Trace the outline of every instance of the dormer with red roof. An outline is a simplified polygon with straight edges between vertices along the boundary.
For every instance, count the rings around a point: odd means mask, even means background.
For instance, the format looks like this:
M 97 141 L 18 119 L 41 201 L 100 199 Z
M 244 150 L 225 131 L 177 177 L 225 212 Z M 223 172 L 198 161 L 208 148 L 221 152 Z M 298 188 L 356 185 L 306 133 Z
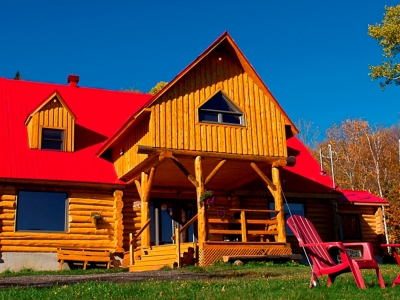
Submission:
M 29 145 L 30 149 L 55 150 L 73 152 L 74 150 L 74 144 L 75 125 L 76 117 L 67 105 L 57 90 L 48 97 L 31 113 L 30 113 L 25 122 L 28 131 Z

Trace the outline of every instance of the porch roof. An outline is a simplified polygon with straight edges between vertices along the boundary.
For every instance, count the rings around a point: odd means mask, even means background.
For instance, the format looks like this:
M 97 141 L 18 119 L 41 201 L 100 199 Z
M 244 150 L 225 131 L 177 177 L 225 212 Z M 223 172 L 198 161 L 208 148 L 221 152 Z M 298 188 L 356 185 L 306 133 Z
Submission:
M 382 198 L 376 196 L 367 191 L 359 191 L 345 190 L 341 190 L 342 196 L 337 200 L 341 202 L 354 204 L 359 205 L 389 205 L 388 201 Z

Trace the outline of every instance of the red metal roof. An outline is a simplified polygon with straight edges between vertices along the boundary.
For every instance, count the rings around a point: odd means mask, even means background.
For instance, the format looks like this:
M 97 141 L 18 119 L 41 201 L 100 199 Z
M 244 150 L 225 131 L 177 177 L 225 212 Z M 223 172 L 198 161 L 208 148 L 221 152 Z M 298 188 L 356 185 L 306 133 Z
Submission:
M 390 203 L 386 200 L 381 198 L 374 195 L 367 191 L 360 191 L 344 190 L 340 190 L 340 192 L 344 195 L 338 200 L 340 201 L 349 203 L 371 205 L 375 204 L 376 205 L 387 205 Z
M 296 164 L 292 167 L 287 166 L 282 168 L 281 177 L 282 187 L 284 192 L 319 193 L 337 193 L 334 191 L 331 177 L 321 172 L 320 166 L 319 164 L 308 150 L 297 137 L 292 137 L 287 140 L 288 152 L 288 156 L 296 156 Z
M 110 184 L 123 184 L 117 177 L 113 164 L 95 155 L 105 141 L 109 138 L 135 113 L 150 99 L 151 95 L 70 86 L 68 85 L 41 83 L 19 80 L 11 80 L 0 77 L 0 179 L 20 179 L 80 182 Z M 24 122 L 31 112 L 38 107 L 56 90 L 76 117 L 75 138 L 75 152 L 69 152 L 29 149 L 27 128 Z
M 322 172 L 319 164 L 308 150 L 297 137 L 293 137 L 287 140 L 288 152 L 288 156 L 296 156 L 296 164 L 292 167 L 284 167 L 281 173 L 281 178 L 283 191 L 293 192 L 316 193 L 328 193 L 340 195 L 338 201 L 357 204 L 374 205 L 387 205 L 390 203 L 386 200 L 378 197 L 366 191 L 354 191 L 337 189 L 333 190 L 333 185 L 332 178 L 324 172 Z

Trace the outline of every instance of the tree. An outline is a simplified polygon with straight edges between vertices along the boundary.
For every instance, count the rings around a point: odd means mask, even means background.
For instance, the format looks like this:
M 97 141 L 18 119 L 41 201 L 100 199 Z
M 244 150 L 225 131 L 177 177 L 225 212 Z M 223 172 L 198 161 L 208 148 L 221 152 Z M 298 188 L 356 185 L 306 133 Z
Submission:
M 371 127 L 366 120 L 359 119 L 354 120 L 346 120 L 339 125 L 335 124 L 327 130 L 326 134 L 327 138 L 318 145 L 318 149 L 326 149 L 329 143 L 335 153 L 334 158 L 335 181 L 342 189 L 361 190 L 369 190 L 370 192 L 386 199 L 390 202 L 390 206 L 386 210 L 388 230 L 392 240 L 400 241 L 400 167 L 398 142 L 400 138 L 400 123 L 389 127 L 377 126 Z M 326 159 L 323 163 L 323 168 L 330 174 L 332 168 Z M 318 160 L 319 153 L 315 150 L 313 153 Z
M 320 134 L 318 126 L 314 126 L 314 122 L 308 120 L 303 118 L 299 118 L 295 124 L 298 130 L 299 130 L 299 134 L 297 136 L 303 143 L 308 149 L 314 149 L 317 145 L 317 141 Z
M 169 82 L 161 81 L 157 83 L 149 92 L 149 94 L 154 95 L 156 94 L 165 87 L 168 83 Z
M 21 72 L 17 71 L 14 77 L 14 80 L 20 80 L 20 73 Z
M 381 65 L 373 66 L 368 66 L 371 72 L 367 75 L 371 76 L 372 80 L 382 79 L 383 81 L 379 83 L 383 91 L 387 85 L 393 83 L 396 85 L 400 85 L 400 65 L 396 57 L 400 50 L 400 5 L 396 6 L 385 6 L 385 14 L 381 24 L 368 25 L 368 34 L 377 40 L 382 47 L 384 60 Z

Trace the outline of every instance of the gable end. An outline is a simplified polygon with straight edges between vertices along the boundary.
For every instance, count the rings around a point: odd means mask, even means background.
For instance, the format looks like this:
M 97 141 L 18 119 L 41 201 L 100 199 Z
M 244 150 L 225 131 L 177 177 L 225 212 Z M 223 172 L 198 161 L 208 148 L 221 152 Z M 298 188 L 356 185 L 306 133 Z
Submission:
M 74 142 L 75 124 L 76 118 L 57 91 L 56 91 L 45 100 L 42 104 L 29 115 L 25 122 L 28 132 L 29 146 L 31 149 L 35 149 L 58 150 L 70 152 L 74 152 Z

